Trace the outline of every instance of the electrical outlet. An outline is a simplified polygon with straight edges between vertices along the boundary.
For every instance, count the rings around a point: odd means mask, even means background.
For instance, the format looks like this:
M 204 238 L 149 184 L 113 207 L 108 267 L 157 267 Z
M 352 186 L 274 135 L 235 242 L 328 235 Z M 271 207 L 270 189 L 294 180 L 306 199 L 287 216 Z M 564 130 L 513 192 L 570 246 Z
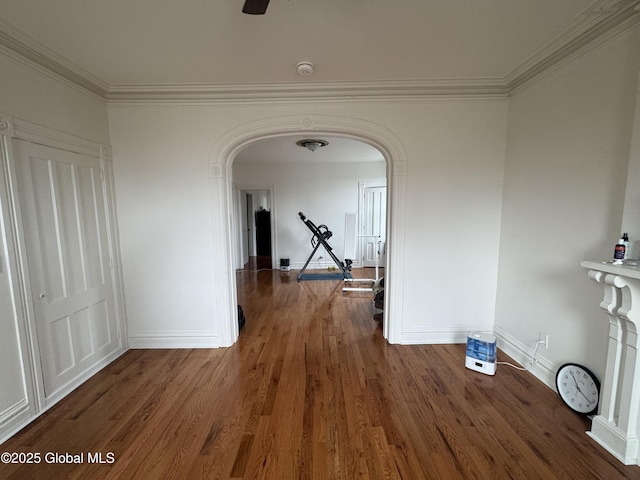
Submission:
M 540 331 L 539 334 L 539 340 L 544 348 L 548 348 L 549 342 L 549 337 L 548 333 Z

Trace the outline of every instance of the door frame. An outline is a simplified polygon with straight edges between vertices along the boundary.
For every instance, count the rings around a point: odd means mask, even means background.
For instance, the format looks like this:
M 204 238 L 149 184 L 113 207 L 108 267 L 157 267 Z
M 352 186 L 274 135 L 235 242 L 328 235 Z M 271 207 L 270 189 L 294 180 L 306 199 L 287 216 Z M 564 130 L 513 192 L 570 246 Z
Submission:
M 383 336 L 391 343 L 400 343 L 402 339 L 404 264 L 404 243 L 407 170 L 406 150 L 400 139 L 387 128 L 364 119 L 326 115 L 293 115 L 268 117 L 238 125 L 217 139 L 213 146 L 209 159 L 209 176 L 211 196 L 212 238 L 214 251 L 219 252 L 212 260 L 212 268 L 215 273 L 214 283 L 218 288 L 213 292 L 220 346 L 230 346 L 238 339 L 236 278 L 232 273 L 236 256 L 237 234 L 234 219 L 234 187 L 232 183 L 232 164 L 238 153 L 249 144 L 257 140 L 295 134 L 339 136 L 363 142 L 376 148 L 383 156 L 386 162 L 387 192 L 387 256 L 385 264 L 385 305 L 383 327 Z
M 232 231 L 238 236 L 233 244 L 235 270 L 244 268 L 243 257 L 243 225 L 241 219 L 247 214 L 243 210 L 243 205 L 242 197 L 247 193 L 254 193 L 257 191 L 267 191 L 269 196 L 270 205 L 271 245 L 271 254 L 272 264 L 271 268 L 276 268 L 277 241 L 276 228 L 275 188 L 272 184 L 265 185 L 239 184 L 232 184 L 233 194 L 233 210 L 235 213 L 232 220 Z M 252 233 L 254 237 L 253 244 L 255 249 L 255 228 L 253 228 Z
M 363 229 L 364 205 L 364 201 L 365 190 L 368 188 L 376 188 L 387 187 L 387 181 L 365 181 L 358 183 L 358 213 L 357 228 L 358 234 L 361 234 Z M 363 248 L 364 242 L 364 238 L 360 237 L 359 236 L 357 244 L 358 254 L 358 259 L 360 266 L 364 267 L 364 253 Z M 387 227 L 385 223 L 385 244 L 386 242 Z M 385 202 L 387 197 L 388 192 L 385 192 Z M 386 261 L 386 254 L 385 259 Z

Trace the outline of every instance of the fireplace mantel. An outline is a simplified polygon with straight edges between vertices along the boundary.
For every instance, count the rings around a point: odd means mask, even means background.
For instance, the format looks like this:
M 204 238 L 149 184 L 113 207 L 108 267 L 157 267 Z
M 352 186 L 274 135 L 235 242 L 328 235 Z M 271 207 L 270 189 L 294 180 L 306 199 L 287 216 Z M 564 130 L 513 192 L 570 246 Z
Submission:
M 604 298 L 599 307 L 606 312 L 609 322 L 608 348 L 605 375 L 602 383 L 600 403 L 598 414 L 594 417 L 589 435 L 626 465 L 640 464 L 639 452 L 640 416 L 640 364 L 638 326 L 640 322 L 640 266 L 614 265 L 610 262 L 600 262 L 584 261 L 580 265 L 588 269 L 588 277 L 604 286 Z

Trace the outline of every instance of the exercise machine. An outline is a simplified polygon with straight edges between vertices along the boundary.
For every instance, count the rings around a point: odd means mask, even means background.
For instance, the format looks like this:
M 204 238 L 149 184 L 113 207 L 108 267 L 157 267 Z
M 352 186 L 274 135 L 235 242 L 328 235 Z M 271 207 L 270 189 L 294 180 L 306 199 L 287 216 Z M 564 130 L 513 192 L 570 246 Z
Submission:
M 375 283 L 379 280 L 379 261 L 381 253 L 381 249 L 382 241 L 378 239 L 377 244 L 377 249 L 375 259 L 375 279 L 363 278 L 344 278 L 345 286 L 343 287 L 343 291 L 368 291 L 373 292 Z M 370 283 L 370 286 L 366 287 L 346 286 L 349 285 L 359 284 L 357 283 Z M 357 235 L 357 237 L 373 237 L 380 238 L 378 235 Z
M 313 249 L 297 278 L 298 281 L 305 280 L 348 279 L 352 279 L 351 271 L 352 259 L 346 259 L 343 263 L 333 252 L 333 247 L 327 242 L 333 235 L 326 225 L 321 225 L 317 226 L 301 212 L 298 213 L 301 220 L 309 229 L 313 235 L 311 241 Z M 313 274 L 305 273 L 306 269 L 316 253 L 321 246 L 322 246 L 334 262 L 338 268 L 340 272 L 328 273 L 319 273 Z

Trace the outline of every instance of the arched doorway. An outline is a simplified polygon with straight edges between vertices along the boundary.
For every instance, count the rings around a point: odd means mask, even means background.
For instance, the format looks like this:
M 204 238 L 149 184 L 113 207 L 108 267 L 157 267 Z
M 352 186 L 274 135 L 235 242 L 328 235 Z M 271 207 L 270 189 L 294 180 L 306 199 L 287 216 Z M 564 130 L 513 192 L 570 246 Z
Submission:
M 406 157 L 403 145 L 393 133 L 381 126 L 362 119 L 320 115 L 316 116 L 300 116 L 272 117 L 243 124 L 229 131 L 215 145 L 210 158 L 209 173 L 212 196 L 212 232 L 214 248 L 225 255 L 213 255 L 215 277 L 214 284 L 220 287 L 214 293 L 220 345 L 228 346 L 234 343 L 238 337 L 234 254 L 235 236 L 233 225 L 233 207 L 232 164 L 239 152 L 248 145 L 257 140 L 295 134 L 332 135 L 352 139 L 371 145 L 382 154 L 386 162 L 387 182 L 387 252 L 385 268 L 385 302 L 383 335 L 391 343 L 399 343 L 401 336 L 402 303 L 400 296 L 393 293 L 402 291 L 404 274 L 404 249 L 402 239 L 404 231 L 404 212 L 406 181 Z

